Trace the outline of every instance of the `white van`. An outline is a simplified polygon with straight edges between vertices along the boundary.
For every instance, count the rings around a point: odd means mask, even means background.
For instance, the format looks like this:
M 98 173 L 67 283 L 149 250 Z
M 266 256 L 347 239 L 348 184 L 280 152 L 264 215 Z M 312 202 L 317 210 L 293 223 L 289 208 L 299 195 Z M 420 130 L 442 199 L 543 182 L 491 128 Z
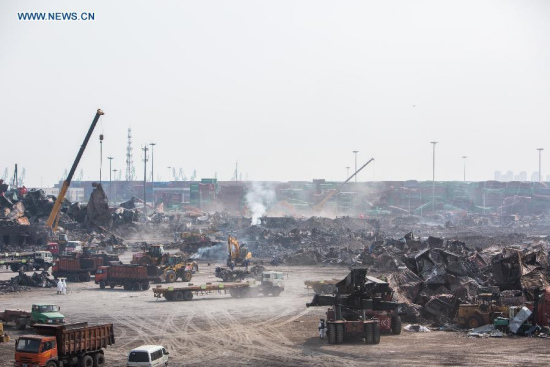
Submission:
M 168 366 L 168 353 L 164 347 L 157 345 L 143 345 L 130 351 L 127 362 L 127 367 L 163 367 Z

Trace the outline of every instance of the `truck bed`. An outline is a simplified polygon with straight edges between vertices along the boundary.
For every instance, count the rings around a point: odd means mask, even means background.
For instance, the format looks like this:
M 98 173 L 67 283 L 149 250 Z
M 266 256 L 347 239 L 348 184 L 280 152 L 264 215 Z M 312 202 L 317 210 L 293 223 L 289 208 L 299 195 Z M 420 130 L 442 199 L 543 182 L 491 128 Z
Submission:
M 58 343 L 58 350 L 61 355 L 69 355 L 99 350 L 115 343 L 113 324 L 108 324 L 88 326 L 87 323 L 80 323 L 78 324 L 56 325 L 36 324 L 34 327 L 39 335 L 46 336 L 55 336 Z

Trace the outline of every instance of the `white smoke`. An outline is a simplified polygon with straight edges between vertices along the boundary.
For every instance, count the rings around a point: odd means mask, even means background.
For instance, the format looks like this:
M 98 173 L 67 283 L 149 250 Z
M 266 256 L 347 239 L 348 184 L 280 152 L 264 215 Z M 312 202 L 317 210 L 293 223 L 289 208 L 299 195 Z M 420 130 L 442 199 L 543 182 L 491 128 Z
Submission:
M 271 185 L 266 185 L 257 182 L 253 182 L 249 189 L 248 193 L 246 194 L 245 199 L 249 208 L 252 213 L 252 220 L 251 224 L 256 225 L 260 224 L 260 219 L 266 212 L 267 206 L 271 204 L 275 201 L 276 197 L 276 193 Z

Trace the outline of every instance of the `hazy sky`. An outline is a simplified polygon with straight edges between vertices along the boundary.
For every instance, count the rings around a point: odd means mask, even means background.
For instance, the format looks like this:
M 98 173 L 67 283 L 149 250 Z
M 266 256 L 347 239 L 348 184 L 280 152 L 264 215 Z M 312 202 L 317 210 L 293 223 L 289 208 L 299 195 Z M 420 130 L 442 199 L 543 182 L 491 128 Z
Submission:
M 188 177 L 196 168 L 198 177 L 213 177 L 216 171 L 220 180 L 230 180 L 237 160 L 244 179 L 277 180 L 346 179 L 346 166 L 354 166 L 353 150 L 358 150 L 359 165 L 374 156 L 376 162 L 361 173 L 358 180 L 423 180 L 432 178 L 432 141 L 436 140 L 436 180 L 462 180 L 462 155 L 467 157 L 467 180 L 492 179 L 494 170 L 532 171 L 538 170 L 538 147 L 543 147 L 543 176 L 550 173 L 550 1 L 542 1 L 236 1 L 39 1 L 1 0 L 0 5 L 0 104 L 2 127 L 0 177 L 7 166 L 11 177 L 15 162 L 26 169 L 27 186 L 51 186 L 70 167 L 98 107 L 105 112 L 80 163 L 85 179 L 99 179 L 99 134 L 103 132 L 103 177 L 108 179 L 108 156 L 113 156 L 113 168 L 125 170 L 127 127 L 132 127 L 136 176 L 144 177 L 140 145 L 155 142 L 155 174 L 167 179 L 169 166 L 182 168 Z M 18 12 L 94 12 L 95 21 L 18 21 Z

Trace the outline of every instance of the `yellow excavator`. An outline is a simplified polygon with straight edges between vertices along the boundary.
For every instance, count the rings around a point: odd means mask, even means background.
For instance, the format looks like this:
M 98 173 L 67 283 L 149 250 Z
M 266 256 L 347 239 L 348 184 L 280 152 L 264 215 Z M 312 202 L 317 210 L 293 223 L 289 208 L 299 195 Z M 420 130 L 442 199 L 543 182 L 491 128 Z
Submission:
M 227 266 L 231 266 L 231 263 L 238 265 L 243 265 L 244 260 L 249 260 L 252 258 L 252 254 L 245 245 L 241 246 L 236 238 L 232 237 L 233 236 L 228 236 L 228 253 Z

